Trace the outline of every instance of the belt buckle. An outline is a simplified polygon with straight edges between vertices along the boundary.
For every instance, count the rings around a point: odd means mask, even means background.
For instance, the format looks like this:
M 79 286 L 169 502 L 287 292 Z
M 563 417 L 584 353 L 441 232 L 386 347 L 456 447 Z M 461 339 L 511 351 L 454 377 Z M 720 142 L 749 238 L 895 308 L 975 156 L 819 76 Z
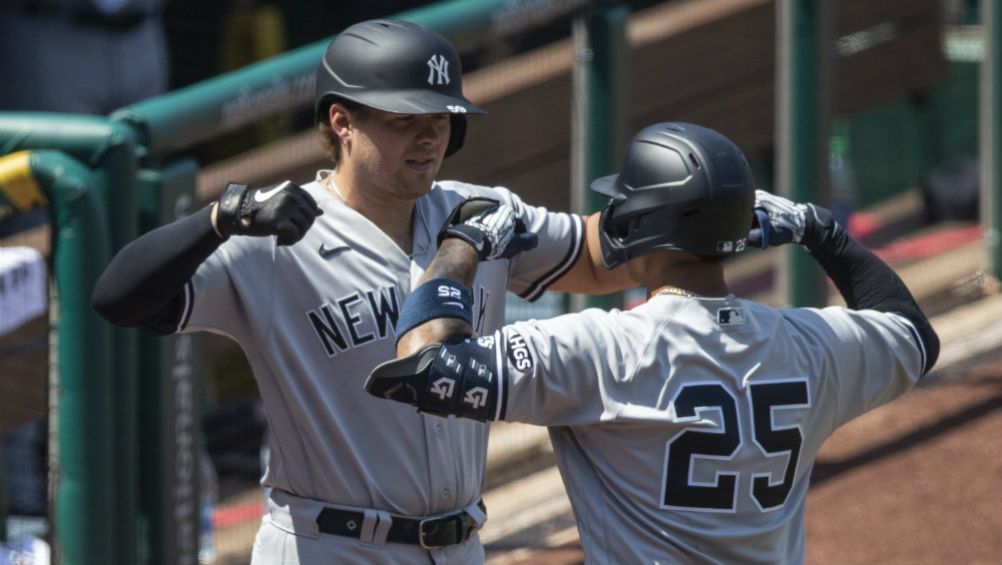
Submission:
M 425 549 L 430 550 L 442 548 L 444 545 L 428 544 L 425 539 L 426 535 L 425 524 L 432 522 L 441 521 L 442 517 L 430 517 L 421 519 L 419 523 L 418 540 L 420 546 Z
M 466 542 L 470 537 L 475 529 L 475 522 L 472 517 L 466 511 L 461 511 L 453 514 L 442 516 L 425 518 L 419 521 L 419 533 L 418 537 L 419 545 L 425 549 L 438 549 L 450 545 L 458 544 Z M 425 525 L 428 523 L 444 524 L 446 522 L 454 522 L 457 536 L 450 543 L 438 544 L 431 544 L 426 541 L 426 536 Z

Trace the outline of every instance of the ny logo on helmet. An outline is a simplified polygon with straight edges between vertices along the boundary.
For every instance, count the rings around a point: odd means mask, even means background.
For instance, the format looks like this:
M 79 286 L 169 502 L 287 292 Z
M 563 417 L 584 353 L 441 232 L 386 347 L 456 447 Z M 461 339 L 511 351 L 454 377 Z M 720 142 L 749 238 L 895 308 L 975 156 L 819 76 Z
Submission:
M 448 73 L 449 61 L 442 55 L 433 55 L 427 62 L 429 69 L 428 83 L 431 85 L 442 85 L 451 83 Z

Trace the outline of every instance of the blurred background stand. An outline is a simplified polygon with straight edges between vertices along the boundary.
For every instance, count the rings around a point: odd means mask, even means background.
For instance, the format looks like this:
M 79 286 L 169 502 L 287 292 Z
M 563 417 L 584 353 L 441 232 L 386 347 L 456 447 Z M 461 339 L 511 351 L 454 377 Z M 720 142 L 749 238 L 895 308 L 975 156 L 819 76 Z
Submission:
M 4 0 L 0 5 L 0 76 L 4 77 L 5 87 L 0 90 L 0 110 L 39 111 L 105 115 L 117 108 L 165 92 L 168 88 L 169 61 L 161 18 L 162 0 Z

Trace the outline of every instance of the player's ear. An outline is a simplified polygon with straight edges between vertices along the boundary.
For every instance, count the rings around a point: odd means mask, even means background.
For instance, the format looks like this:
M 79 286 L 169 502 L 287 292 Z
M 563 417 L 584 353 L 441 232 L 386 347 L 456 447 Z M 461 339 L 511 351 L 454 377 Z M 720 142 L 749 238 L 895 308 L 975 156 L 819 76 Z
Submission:
M 334 134 L 344 142 L 350 140 L 352 129 L 352 116 L 348 109 L 343 105 L 339 103 L 334 103 L 330 105 L 328 112 L 328 119 Z

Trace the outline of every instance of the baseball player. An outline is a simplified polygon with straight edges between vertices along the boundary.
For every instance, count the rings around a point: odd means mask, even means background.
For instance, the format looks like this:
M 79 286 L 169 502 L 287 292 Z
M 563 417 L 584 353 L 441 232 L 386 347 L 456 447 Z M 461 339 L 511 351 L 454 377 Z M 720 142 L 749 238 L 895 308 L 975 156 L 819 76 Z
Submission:
M 332 40 L 318 67 L 315 107 L 320 131 L 335 164 L 301 187 L 291 182 L 257 189 L 230 183 L 217 202 L 190 216 L 143 235 L 118 253 L 99 280 L 92 299 L 96 309 L 115 324 L 144 327 L 164 333 L 206 331 L 229 335 L 243 348 L 256 378 L 269 424 L 270 461 L 261 483 L 270 489 L 270 501 L 253 548 L 252 564 L 467 564 L 483 562 L 483 551 L 476 533 L 487 517 L 480 496 L 484 481 L 488 426 L 476 421 L 429 417 L 366 395 L 361 384 L 375 366 L 395 356 L 394 327 L 405 299 L 434 256 L 440 237 L 465 238 L 487 258 L 472 282 L 472 323 L 479 332 L 491 333 L 503 324 L 507 290 L 532 301 L 545 290 L 608 292 L 631 285 L 626 271 L 609 273 L 600 265 L 597 220 L 530 206 L 509 190 L 434 179 L 443 159 L 462 146 L 467 115 L 484 113 L 462 95 L 460 61 L 452 45 L 438 33 L 406 21 L 376 20 L 352 25 Z M 483 223 L 484 198 L 503 203 L 515 216 L 497 224 Z M 529 230 L 514 237 L 516 223 Z
M 716 131 L 685 123 L 659 123 L 646 128 L 633 138 L 619 174 L 595 180 L 591 188 L 611 199 L 601 213 L 602 255 L 608 267 L 625 263 L 632 277 L 646 288 L 649 301 L 627 312 L 590 310 L 542 321 L 519 322 L 479 336 L 454 302 L 437 299 L 438 294 L 467 296 L 478 256 L 458 239 L 446 239 L 424 282 L 408 297 L 398 322 L 398 360 L 379 366 L 365 383 L 371 394 L 416 405 L 425 414 L 452 414 L 477 421 L 504 420 L 548 425 L 558 464 L 574 510 L 587 563 L 801 563 L 804 558 L 804 508 L 812 465 L 822 444 L 840 425 L 905 393 L 931 368 L 938 355 L 938 338 L 904 284 L 891 269 L 858 243 L 820 206 L 798 204 L 755 189 L 747 163 L 737 147 Z M 742 251 L 749 242 L 763 247 L 788 243 L 803 244 L 833 280 L 849 307 L 777 309 L 729 294 L 720 260 Z

